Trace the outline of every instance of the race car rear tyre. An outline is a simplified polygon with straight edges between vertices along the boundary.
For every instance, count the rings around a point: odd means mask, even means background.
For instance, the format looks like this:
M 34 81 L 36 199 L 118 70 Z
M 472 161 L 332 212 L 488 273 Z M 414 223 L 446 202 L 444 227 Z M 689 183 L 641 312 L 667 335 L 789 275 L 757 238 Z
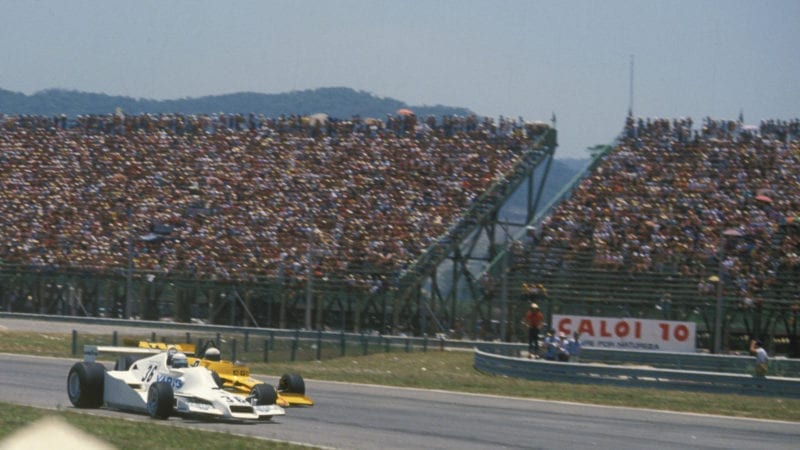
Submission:
M 74 406 L 80 408 L 99 408 L 103 403 L 105 368 L 102 364 L 91 362 L 78 362 L 73 365 L 68 374 L 67 387 L 67 391 L 69 399 Z
M 161 382 L 157 382 L 150 385 L 147 398 L 147 411 L 150 416 L 155 419 L 165 420 L 169 417 L 173 410 L 174 406 L 174 392 L 172 387 L 169 383 Z
M 288 373 L 290 374 L 285 374 L 280 378 L 278 388 L 280 392 L 294 393 L 304 395 L 305 393 L 305 386 L 303 378 L 299 374 L 293 373 Z
M 268 405 L 275 404 L 277 400 L 277 392 L 273 386 L 265 383 L 257 384 L 252 388 L 250 393 L 250 397 L 256 399 L 256 405 Z

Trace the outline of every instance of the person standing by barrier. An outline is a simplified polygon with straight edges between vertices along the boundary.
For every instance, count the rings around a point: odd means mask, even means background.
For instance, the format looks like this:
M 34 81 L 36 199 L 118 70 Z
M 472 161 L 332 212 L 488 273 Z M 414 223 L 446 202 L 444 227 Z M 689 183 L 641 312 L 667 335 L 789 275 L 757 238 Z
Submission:
M 751 354 L 755 355 L 756 361 L 755 372 L 755 376 L 759 377 L 763 377 L 767 375 L 768 369 L 768 355 L 766 351 L 763 347 L 762 340 L 756 339 L 751 341 L 750 350 Z
M 529 357 L 533 358 L 538 357 L 539 347 L 539 337 L 540 329 L 543 323 L 544 317 L 537 303 L 531 303 L 530 307 L 526 314 L 523 322 L 528 328 L 528 343 Z

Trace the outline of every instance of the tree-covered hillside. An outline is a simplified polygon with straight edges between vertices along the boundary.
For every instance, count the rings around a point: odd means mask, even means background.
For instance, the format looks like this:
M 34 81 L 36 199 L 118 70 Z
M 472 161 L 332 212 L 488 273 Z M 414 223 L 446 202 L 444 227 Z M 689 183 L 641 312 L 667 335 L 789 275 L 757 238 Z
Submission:
M 276 94 L 246 92 L 169 100 L 155 100 L 58 89 L 49 89 L 30 95 L 0 89 L 0 112 L 8 114 L 52 115 L 65 114 L 70 117 L 83 114 L 106 114 L 115 112 L 117 108 L 128 114 L 157 113 L 209 114 L 222 112 L 229 113 L 254 113 L 272 117 L 283 115 L 325 113 L 332 117 L 347 118 L 354 116 L 382 118 L 389 114 L 394 114 L 401 108 L 411 109 L 420 117 L 431 115 L 456 115 L 465 116 L 473 113 L 469 109 L 436 105 L 409 105 L 396 99 L 379 97 L 367 92 L 341 87 L 330 87 Z

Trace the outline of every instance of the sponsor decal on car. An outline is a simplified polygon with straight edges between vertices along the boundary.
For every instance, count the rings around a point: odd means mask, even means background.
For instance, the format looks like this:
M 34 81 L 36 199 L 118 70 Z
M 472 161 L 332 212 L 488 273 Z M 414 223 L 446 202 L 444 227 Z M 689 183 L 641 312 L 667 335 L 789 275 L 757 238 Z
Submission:
M 174 377 L 169 375 L 163 374 L 158 374 L 156 380 L 158 382 L 164 382 L 170 384 L 175 390 L 179 389 L 183 387 L 184 383 L 183 379 L 180 377 Z

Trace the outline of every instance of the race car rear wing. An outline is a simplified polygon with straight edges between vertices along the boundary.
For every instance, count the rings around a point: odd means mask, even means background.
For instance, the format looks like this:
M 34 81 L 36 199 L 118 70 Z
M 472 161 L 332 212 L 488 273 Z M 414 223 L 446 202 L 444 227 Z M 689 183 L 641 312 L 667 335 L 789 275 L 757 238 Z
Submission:
M 127 346 L 150 349 L 156 349 L 160 351 L 165 351 L 170 348 L 174 348 L 181 352 L 185 353 L 187 355 L 194 355 L 196 352 L 196 345 L 191 343 L 174 343 L 154 342 L 138 340 L 130 340 L 126 339 L 122 342 Z
M 114 346 L 108 346 L 90 345 L 84 345 L 84 362 L 95 362 L 97 358 L 101 353 L 110 355 L 121 356 L 131 355 L 134 356 L 148 356 L 162 352 L 164 350 L 145 348 Z
M 131 340 L 124 340 L 124 346 L 114 346 L 84 345 L 84 360 L 87 362 L 94 362 L 100 353 L 118 356 L 125 356 L 129 355 L 142 357 L 163 352 L 173 348 L 188 355 L 194 355 L 196 350 L 196 345 L 189 343 L 170 344 L 159 342 L 154 342 Z

